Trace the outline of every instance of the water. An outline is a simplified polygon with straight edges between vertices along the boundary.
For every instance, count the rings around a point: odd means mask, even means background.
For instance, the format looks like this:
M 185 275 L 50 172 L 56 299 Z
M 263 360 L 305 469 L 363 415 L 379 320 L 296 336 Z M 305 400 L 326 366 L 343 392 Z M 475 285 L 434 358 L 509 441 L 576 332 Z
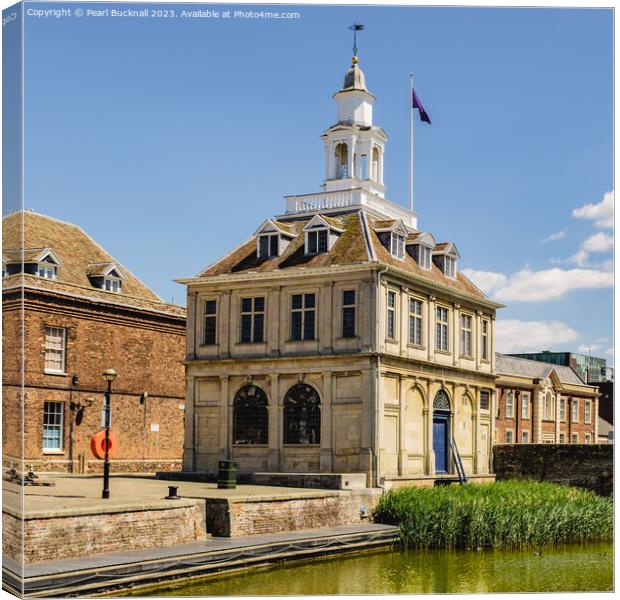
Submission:
M 582 546 L 575 545 L 539 551 L 401 551 L 387 550 L 294 564 L 288 563 L 265 570 L 208 579 L 149 591 L 147 595 L 188 596 L 359 594 L 527 592 L 611 591 L 613 584 L 613 549 L 611 543 Z

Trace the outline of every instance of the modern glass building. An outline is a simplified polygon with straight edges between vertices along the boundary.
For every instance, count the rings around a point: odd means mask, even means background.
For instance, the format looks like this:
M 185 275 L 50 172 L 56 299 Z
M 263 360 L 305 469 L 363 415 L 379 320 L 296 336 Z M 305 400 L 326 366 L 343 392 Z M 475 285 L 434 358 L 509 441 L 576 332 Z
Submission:
M 535 353 L 517 353 L 508 355 L 511 356 L 547 363 L 572 367 L 583 380 L 588 383 L 597 383 L 609 380 L 611 370 L 607 369 L 606 364 L 606 359 L 587 355 L 568 352 L 561 352 L 543 351 Z

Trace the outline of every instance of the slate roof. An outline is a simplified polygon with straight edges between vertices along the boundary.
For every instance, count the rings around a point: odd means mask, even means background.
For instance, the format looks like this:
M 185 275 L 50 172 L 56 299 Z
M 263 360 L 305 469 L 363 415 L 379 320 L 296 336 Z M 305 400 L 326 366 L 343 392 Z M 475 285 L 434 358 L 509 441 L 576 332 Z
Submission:
M 3 235 L 3 256 L 20 247 L 22 233 L 22 218 L 24 247 L 27 256 L 40 254 L 41 249 L 47 248 L 52 250 L 62 263 L 57 269 L 57 278 L 53 280 L 20 273 L 3 278 L 3 290 L 22 286 L 47 289 L 54 292 L 84 297 L 113 304 L 124 305 L 172 313 L 184 317 L 186 309 L 165 302 L 139 280 L 108 253 L 79 227 L 47 216 L 29 211 L 19 211 L 5 216 L 2 221 Z M 110 292 L 94 287 L 89 277 L 89 268 L 96 264 L 104 264 L 108 267 L 113 262 L 124 274 L 121 293 Z
M 510 356 L 496 352 L 496 370 L 498 374 L 513 375 L 535 379 L 546 379 L 550 374 L 554 370 L 562 383 L 580 385 L 587 385 L 577 374 L 571 367 L 557 365 Z
M 289 244 L 281 256 L 268 259 L 258 259 L 256 249 L 256 236 L 251 238 L 226 256 L 205 268 L 198 276 L 207 277 L 244 272 L 261 272 L 278 271 L 300 267 L 326 267 L 334 265 L 369 264 L 377 261 L 400 269 L 450 289 L 454 289 L 479 299 L 487 300 L 486 295 L 459 271 L 456 279 L 447 278 L 433 262 L 431 270 L 422 269 L 407 251 L 404 260 L 394 258 L 381 242 L 375 229 L 379 229 L 397 222 L 393 220 L 380 219 L 363 210 L 355 210 L 336 216 L 321 216 L 331 224 L 344 230 L 328 253 L 309 256 L 304 255 L 304 241 L 303 228 L 310 221 L 311 217 L 298 220 L 273 220 L 277 226 L 285 225 L 294 230 L 296 236 Z M 371 253 L 367 250 L 366 239 L 371 246 Z M 368 225 L 367 230 L 363 223 L 364 217 Z

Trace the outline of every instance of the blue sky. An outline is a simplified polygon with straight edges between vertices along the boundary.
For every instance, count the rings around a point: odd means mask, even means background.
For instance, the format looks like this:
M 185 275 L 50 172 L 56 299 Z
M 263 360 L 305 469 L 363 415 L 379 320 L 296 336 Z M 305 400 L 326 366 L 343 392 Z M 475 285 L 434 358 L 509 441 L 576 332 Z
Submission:
M 498 315 L 498 348 L 505 350 L 576 350 L 591 343 L 593 352 L 613 362 L 612 343 L 611 194 L 603 205 L 604 194 L 613 190 L 612 137 L 612 10 L 302 6 L 290 7 L 301 15 L 295 20 L 201 18 L 25 17 L 25 207 L 78 224 L 165 299 L 184 304 L 184 288 L 171 279 L 191 275 L 249 237 L 265 217 L 284 212 L 283 195 L 317 192 L 324 176 L 321 132 L 336 121 L 333 93 L 340 88 L 352 52 L 348 25 L 357 20 L 367 25 L 358 42 L 360 60 L 370 90 L 377 96 L 374 119 L 390 136 L 384 160 L 389 199 L 406 205 L 408 173 L 408 73 L 414 71 L 417 91 L 431 117 L 432 126 L 416 122 L 415 201 L 421 229 L 431 231 L 437 239 L 455 241 L 462 256 L 460 266 L 493 297 L 508 305 Z M 97 3 L 54 4 L 53 8 L 97 8 Z M 212 10 L 249 10 L 249 6 L 204 5 Z M 98 8 L 149 7 L 101 3 Z M 175 10 L 196 10 L 197 5 L 175 5 Z M 28 3 L 25 8 L 50 8 L 50 4 Z

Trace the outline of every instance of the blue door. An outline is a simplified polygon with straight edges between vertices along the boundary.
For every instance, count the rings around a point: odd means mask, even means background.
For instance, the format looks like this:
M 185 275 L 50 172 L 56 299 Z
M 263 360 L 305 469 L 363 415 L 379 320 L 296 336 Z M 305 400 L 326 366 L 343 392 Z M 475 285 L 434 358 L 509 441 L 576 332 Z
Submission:
M 446 473 L 448 464 L 448 440 L 447 436 L 448 432 L 448 421 L 447 416 L 435 415 L 433 421 L 433 448 L 435 455 L 435 473 Z

